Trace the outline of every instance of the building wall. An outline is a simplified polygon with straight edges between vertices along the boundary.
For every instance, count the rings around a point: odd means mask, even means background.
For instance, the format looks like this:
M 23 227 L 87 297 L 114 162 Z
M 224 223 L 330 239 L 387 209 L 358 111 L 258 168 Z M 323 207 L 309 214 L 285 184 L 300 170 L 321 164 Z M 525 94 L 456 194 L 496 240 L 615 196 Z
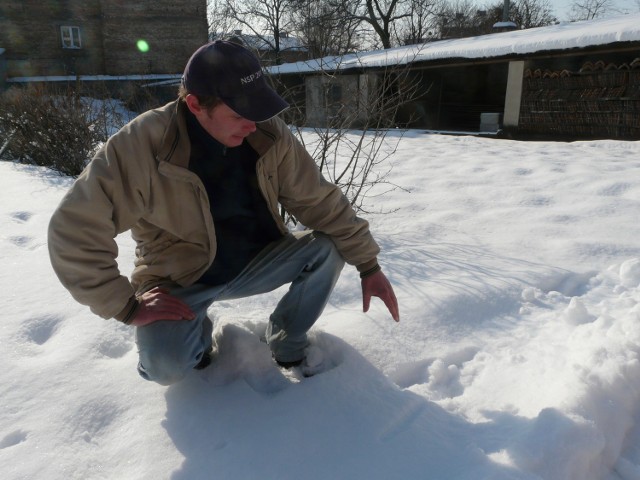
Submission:
M 0 0 L 0 47 L 4 48 L 8 77 L 67 75 L 112 75 L 180 73 L 191 53 L 207 40 L 206 0 L 136 0 L 60 0 L 54 1 L 32 0 Z M 79 26 L 81 37 L 81 48 L 63 48 L 60 26 Z M 143 53 L 136 47 L 139 39 L 147 41 L 150 49 Z
M 4 53 L 5 53 L 4 49 L 0 47 L 0 92 L 4 90 L 6 82 L 6 62 Z
M 305 125 L 312 127 L 330 127 L 337 128 L 346 125 L 357 126 L 365 120 L 363 116 L 363 102 L 367 102 L 370 91 L 370 83 L 366 74 L 362 80 L 358 74 L 353 75 L 319 76 L 312 75 L 305 78 L 306 94 L 306 112 Z
M 207 29 L 206 0 L 150 0 L 134 2 L 130 0 L 101 0 L 104 22 L 103 36 L 104 40 L 105 74 L 118 75 L 134 73 L 143 74 L 173 74 L 182 72 L 190 55 L 200 46 L 207 42 L 208 36 Z M 137 47 L 138 40 L 145 40 L 149 46 L 148 52 L 141 52 Z
M 0 46 L 6 49 L 7 77 L 42 75 L 61 75 L 91 73 L 102 70 L 104 64 L 102 54 L 100 9 L 98 0 L 60 0 L 55 2 L 38 0 L 0 0 Z M 82 37 L 82 49 L 63 49 L 60 30 L 62 25 L 79 26 Z

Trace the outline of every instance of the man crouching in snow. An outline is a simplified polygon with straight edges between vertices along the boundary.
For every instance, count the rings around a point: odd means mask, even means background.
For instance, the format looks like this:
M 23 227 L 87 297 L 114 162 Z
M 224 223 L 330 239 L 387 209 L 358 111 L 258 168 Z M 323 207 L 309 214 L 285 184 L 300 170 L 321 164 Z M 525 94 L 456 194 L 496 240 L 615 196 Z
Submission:
M 397 322 L 400 314 L 393 289 L 377 263 L 378 247 L 365 220 L 358 218 L 339 188 L 323 178 L 313 160 L 277 115 L 289 105 L 268 86 L 257 58 L 244 47 L 225 41 L 216 41 L 199 48 L 187 62 L 178 99 L 161 108 L 141 114 L 107 141 L 65 196 L 50 220 L 48 244 L 52 264 L 57 276 L 78 302 L 89 306 L 94 313 L 135 326 L 139 357 L 138 371 L 142 377 L 166 385 L 179 381 L 193 368 L 205 368 L 210 362 L 213 325 L 206 312 L 212 302 L 266 293 L 288 283 L 292 284 L 269 318 L 266 339 L 275 361 L 285 368 L 304 364 L 308 331 L 321 314 L 346 260 L 360 272 L 365 312 L 373 295 L 382 299 Z M 118 272 L 116 235 L 129 230 L 136 242 L 135 268 L 130 281 Z M 279 204 L 311 230 L 295 234 L 289 233 L 278 212 Z

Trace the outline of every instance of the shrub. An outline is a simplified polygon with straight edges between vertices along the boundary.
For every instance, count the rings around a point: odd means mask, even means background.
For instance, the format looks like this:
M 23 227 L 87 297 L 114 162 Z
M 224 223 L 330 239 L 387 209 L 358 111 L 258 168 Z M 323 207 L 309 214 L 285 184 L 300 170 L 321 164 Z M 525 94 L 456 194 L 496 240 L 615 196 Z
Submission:
M 75 176 L 79 175 L 102 142 L 106 141 L 107 135 L 104 120 L 92 105 L 69 89 L 57 94 L 48 93 L 41 87 L 30 86 L 26 88 L 13 88 L 4 93 L 0 98 L 0 133 L 3 139 L 2 143 L 5 147 L 4 156 L 13 158 L 20 162 L 49 167 L 63 175 Z

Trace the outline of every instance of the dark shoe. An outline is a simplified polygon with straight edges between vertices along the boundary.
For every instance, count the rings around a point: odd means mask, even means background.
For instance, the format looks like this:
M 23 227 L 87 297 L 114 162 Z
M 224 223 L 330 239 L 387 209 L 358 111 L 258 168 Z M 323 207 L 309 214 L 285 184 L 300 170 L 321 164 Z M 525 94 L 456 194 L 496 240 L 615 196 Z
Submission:
M 300 359 L 295 361 L 280 361 L 276 359 L 274 359 L 278 365 L 282 368 L 286 369 L 290 369 L 301 365 L 304 359 Z
M 213 347 L 212 345 L 203 355 L 201 359 L 198 364 L 193 368 L 196 370 L 202 370 L 209 366 L 212 361 Z

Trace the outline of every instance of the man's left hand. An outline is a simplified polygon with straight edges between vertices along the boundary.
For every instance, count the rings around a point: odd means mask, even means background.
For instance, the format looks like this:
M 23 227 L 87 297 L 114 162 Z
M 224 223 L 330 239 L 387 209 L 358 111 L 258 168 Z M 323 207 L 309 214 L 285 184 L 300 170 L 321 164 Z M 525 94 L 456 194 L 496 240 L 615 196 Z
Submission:
M 398 303 L 392 287 L 390 283 L 382 271 L 375 272 L 376 273 L 366 277 L 361 280 L 363 299 L 363 311 L 366 312 L 369 310 L 370 302 L 372 296 L 379 297 L 386 305 L 393 318 L 397 323 L 400 320 Z

